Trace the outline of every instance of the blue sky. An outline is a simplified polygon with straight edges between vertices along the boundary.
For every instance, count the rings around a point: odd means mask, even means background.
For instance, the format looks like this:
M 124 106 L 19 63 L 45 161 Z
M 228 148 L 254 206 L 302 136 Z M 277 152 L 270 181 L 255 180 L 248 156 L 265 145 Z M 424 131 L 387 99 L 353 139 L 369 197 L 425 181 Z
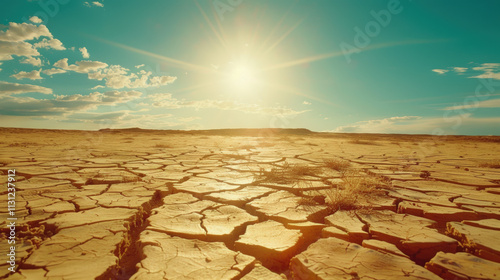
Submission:
M 397 133 L 500 135 L 500 19 L 497 14 L 500 9 L 499 1 L 481 1 L 481 5 L 470 1 L 361 1 L 217 0 L 155 1 L 103 0 L 93 1 L 71 0 L 5 0 L 0 15 L 0 117 L 3 126 L 38 128 L 89 129 L 132 127 L 163 129 L 194 129 L 276 127 L 304 127 L 315 131 Z

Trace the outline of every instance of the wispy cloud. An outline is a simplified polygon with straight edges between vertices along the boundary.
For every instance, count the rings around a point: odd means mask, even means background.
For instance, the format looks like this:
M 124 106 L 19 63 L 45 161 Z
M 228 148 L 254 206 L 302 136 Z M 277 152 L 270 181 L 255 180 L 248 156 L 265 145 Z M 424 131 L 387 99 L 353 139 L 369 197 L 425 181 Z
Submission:
M 448 135 L 469 133 L 479 128 L 487 131 L 489 130 L 493 132 L 497 129 L 500 122 L 500 117 L 475 117 L 468 113 L 465 114 L 446 115 L 439 117 L 418 117 L 414 116 L 400 117 L 363 121 L 350 125 L 339 127 L 332 132 L 359 133 L 387 133 L 410 134 L 432 134 L 436 129 Z
M 409 123 L 413 123 L 417 120 L 423 119 L 419 116 L 404 116 L 400 117 L 400 116 L 387 118 L 356 122 L 356 123 L 349 125 L 337 127 L 333 132 L 342 132 L 365 133 L 392 133 L 396 131 L 400 128 L 401 123 L 408 125 Z
M 93 80 L 97 80 L 101 81 L 104 80 L 107 87 L 116 89 L 127 88 L 140 88 L 157 87 L 167 85 L 172 83 L 176 81 L 177 77 L 173 76 L 153 76 L 151 71 L 147 71 L 141 70 L 136 73 L 130 73 L 130 70 L 119 65 L 113 65 L 93 72 L 88 74 L 88 78 Z
M 100 106 L 114 106 L 128 102 L 141 97 L 142 93 L 135 91 L 111 91 L 102 93 L 96 92 L 86 95 L 75 94 L 73 95 L 56 95 L 55 98 L 43 98 L 19 97 L 7 95 L 0 98 L 0 114 L 4 115 L 25 116 L 64 116 L 79 112 L 83 112 L 94 109 Z M 0 93 L 2 92 L 0 82 Z M 13 91 L 8 91 L 11 95 Z M 17 93 L 23 93 L 21 91 Z
M 66 70 L 55 68 L 51 68 L 53 69 L 47 69 L 42 71 L 43 73 L 51 76 L 55 74 L 62 74 L 67 72 Z
M 40 58 L 31 57 L 27 57 L 24 59 L 20 60 L 20 63 L 26 64 L 30 64 L 37 67 L 42 66 L 42 62 Z
M 95 1 L 87 2 L 88 1 L 84 2 L 84 6 L 91 7 L 104 7 L 104 4 L 101 2 Z
M 151 106 L 172 109 L 186 108 L 203 109 L 212 108 L 222 110 L 238 111 L 247 113 L 267 115 L 282 115 L 284 116 L 297 115 L 310 111 L 306 110 L 298 111 L 284 107 L 264 107 L 257 104 L 249 104 L 226 100 L 203 100 L 189 101 L 176 99 L 170 94 L 154 94 L 147 96 L 152 102 Z
M 491 99 L 489 100 L 479 101 L 473 104 L 459 105 L 452 106 L 441 109 L 443 110 L 457 110 L 475 108 L 500 108 L 500 99 Z
M 460 75 L 467 73 L 472 73 L 477 74 L 468 78 L 491 79 L 500 80 L 500 63 L 483 63 L 478 66 L 472 67 L 448 67 L 448 69 L 433 69 L 432 71 L 440 74 L 444 74 L 448 72 L 452 71 Z M 483 72 L 478 74 L 477 72 Z
M 454 67 L 453 69 L 455 72 L 461 74 L 459 73 L 464 73 L 466 72 L 468 68 L 464 67 Z
M 39 48 L 49 49 L 60 50 L 66 50 L 66 49 L 61 41 L 57 39 L 48 39 L 44 38 L 39 42 L 34 44 L 34 47 L 38 49 Z
M 469 77 L 471 78 L 490 79 L 500 80 L 500 63 L 483 63 L 482 65 L 478 67 L 474 67 L 473 70 L 478 71 L 482 71 L 483 73 L 476 76 Z
M 53 93 L 52 89 L 36 85 L 25 84 L 11 83 L 3 81 L 0 81 L 0 96 L 5 95 L 19 94 L 26 93 L 36 93 L 51 94 Z
M 11 77 L 18 79 L 16 80 L 26 79 L 35 80 L 39 80 L 43 79 L 40 74 L 42 70 L 40 69 L 38 70 L 34 70 L 30 72 L 28 72 L 22 71 L 16 74 L 11 75 Z
M 102 62 L 96 61 L 78 61 L 74 64 L 68 64 L 68 60 L 69 59 L 65 58 L 54 63 L 54 66 L 62 69 L 68 71 L 73 71 L 79 73 L 87 73 L 96 71 L 102 68 L 104 68 L 108 66 L 108 64 Z
M 449 72 L 449 70 L 441 69 L 433 69 L 432 71 L 437 73 L 440 74 L 444 74 L 448 72 Z

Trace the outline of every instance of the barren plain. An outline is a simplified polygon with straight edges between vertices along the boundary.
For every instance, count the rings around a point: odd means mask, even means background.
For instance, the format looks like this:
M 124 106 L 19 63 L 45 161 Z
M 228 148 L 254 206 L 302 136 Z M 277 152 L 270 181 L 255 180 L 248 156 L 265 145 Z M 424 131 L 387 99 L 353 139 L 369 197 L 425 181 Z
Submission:
M 3 128 L 0 143 L 0 168 L 3 185 L 1 198 L 0 279 L 201 279 L 205 280 L 236 279 L 500 279 L 500 137 L 433 136 L 419 135 L 366 135 L 315 133 L 303 129 L 291 130 L 152 131 L 136 129 L 89 131 L 46 130 Z M 10 224 L 15 217 L 15 272 L 8 271 Z M 8 170 L 15 170 L 15 190 L 7 191 Z M 9 192 L 15 192 L 15 214 L 8 212 Z

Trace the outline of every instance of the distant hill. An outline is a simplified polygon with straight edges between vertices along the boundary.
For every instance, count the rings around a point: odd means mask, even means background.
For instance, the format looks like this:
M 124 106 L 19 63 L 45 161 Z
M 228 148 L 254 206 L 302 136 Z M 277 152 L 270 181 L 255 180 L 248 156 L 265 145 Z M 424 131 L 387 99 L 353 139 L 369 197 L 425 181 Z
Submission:
M 234 136 L 261 136 L 284 135 L 313 135 L 318 133 L 304 128 L 270 128 L 248 129 L 221 129 L 199 130 L 157 130 L 136 128 L 132 128 L 114 129 L 107 128 L 105 129 L 100 129 L 99 132 L 107 132 L 111 133 L 124 132 L 159 132 L 159 131 L 163 132 L 183 134 L 192 134 L 211 135 Z

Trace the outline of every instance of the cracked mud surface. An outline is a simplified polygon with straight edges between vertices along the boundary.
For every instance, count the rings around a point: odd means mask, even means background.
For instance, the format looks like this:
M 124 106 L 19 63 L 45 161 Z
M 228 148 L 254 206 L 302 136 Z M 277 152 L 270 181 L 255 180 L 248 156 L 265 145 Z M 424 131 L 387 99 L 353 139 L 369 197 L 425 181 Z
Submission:
M 316 134 L 255 137 L 240 135 L 219 135 L 215 133 L 118 130 L 94 132 L 15 129 L 3 128 L 0 146 L 0 170 L 5 185 L 8 169 L 16 169 L 16 273 L 9 273 L 4 259 L 0 263 L 0 279 L 353 279 L 500 279 L 500 169 L 486 166 L 484 162 L 499 162 L 500 140 L 496 138 L 452 137 L 436 142 L 425 136 L 344 135 Z M 0 252 L 8 253 L 7 192 L 2 189 Z M 344 163 L 337 166 L 330 161 Z

